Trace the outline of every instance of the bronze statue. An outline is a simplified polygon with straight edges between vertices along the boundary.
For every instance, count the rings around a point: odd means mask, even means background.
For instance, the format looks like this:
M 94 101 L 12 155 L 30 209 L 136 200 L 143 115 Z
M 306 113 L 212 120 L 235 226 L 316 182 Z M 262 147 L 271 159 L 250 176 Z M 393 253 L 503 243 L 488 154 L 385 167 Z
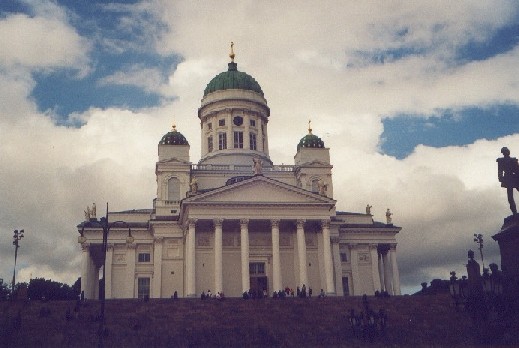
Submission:
M 518 161 L 515 157 L 510 157 L 510 151 L 507 147 L 503 147 L 501 150 L 503 157 L 496 160 L 498 164 L 498 179 L 500 183 L 501 181 L 501 186 L 507 188 L 507 195 L 511 210 L 514 215 L 518 214 L 517 213 L 516 205 L 513 196 L 513 190 L 514 188 L 519 191 L 519 166 Z

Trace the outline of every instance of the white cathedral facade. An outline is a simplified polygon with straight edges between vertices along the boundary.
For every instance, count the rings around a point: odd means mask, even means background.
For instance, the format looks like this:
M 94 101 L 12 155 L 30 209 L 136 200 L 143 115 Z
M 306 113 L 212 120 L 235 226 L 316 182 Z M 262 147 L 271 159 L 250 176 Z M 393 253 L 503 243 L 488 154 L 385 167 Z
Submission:
M 106 256 L 104 261 L 102 220 L 97 220 L 94 213 L 77 226 L 82 253 L 81 290 L 86 299 L 99 299 L 99 275 L 104 262 L 105 298 L 166 298 L 177 292 L 178 297 L 194 297 L 208 291 L 238 298 L 251 289 L 271 294 L 275 291 L 305 286 L 316 294 L 322 289 L 330 296 L 373 294 L 377 291 L 400 295 L 399 275 L 396 256 L 396 236 L 400 229 L 392 224 L 374 221 L 368 207 L 365 213 L 336 212 L 329 150 L 321 139 L 310 132 L 300 140 L 292 165 L 275 165 L 269 157 L 268 123 L 270 111 L 260 85 L 249 75 L 238 70 L 232 54 L 228 69 L 213 78 L 206 87 L 198 113 L 201 124 L 202 159 L 196 164 L 190 163 L 189 142 L 174 128 L 159 141 L 156 167 L 157 195 L 151 208 L 108 213 Z

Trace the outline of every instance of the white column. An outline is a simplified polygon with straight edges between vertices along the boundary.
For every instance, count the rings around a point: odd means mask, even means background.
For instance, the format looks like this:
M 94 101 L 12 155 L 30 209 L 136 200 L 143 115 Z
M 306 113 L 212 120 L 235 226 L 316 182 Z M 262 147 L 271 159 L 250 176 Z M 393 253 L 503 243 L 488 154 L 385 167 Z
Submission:
M 340 255 L 339 241 L 339 237 L 332 237 L 331 242 L 332 240 L 332 256 L 334 265 L 335 275 L 335 284 L 336 292 L 337 296 L 344 296 L 344 291 L 342 283 L 342 265 Z
M 113 253 L 114 245 L 112 244 L 108 244 L 107 246 L 106 257 L 105 268 L 106 266 L 105 273 L 105 299 L 111 299 L 112 297 L 112 269 Z
M 352 273 L 352 281 L 351 281 L 353 289 L 353 293 L 350 295 L 363 295 L 361 294 L 360 283 L 359 275 L 358 260 L 358 255 L 356 247 L 356 244 L 350 244 L 349 246 L 350 250 L 350 255 L 351 257 L 350 261 Z
M 382 255 L 384 270 L 384 278 L 385 288 L 388 294 L 393 295 L 392 280 L 391 270 L 391 266 L 389 258 L 389 252 L 387 249 Z
M 297 220 L 297 243 L 298 247 L 299 267 L 299 286 L 306 285 L 308 284 L 307 269 L 306 247 L 306 243 L 304 230 L 304 226 L 305 220 Z
M 266 120 L 264 124 L 264 129 L 265 145 L 263 150 L 268 156 L 269 150 L 268 136 L 267 123 L 268 121 Z
M 241 263 L 242 285 L 242 292 L 247 292 L 250 288 L 249 262 L 249 244 L 248 225 L 249 219 L 240 219 L 241 243 Z
M 153 277 L 152 298 L 161 298 L 162 278 L 162 267 L 163 245 L 163 237 L 155 237 L 154 242 Z
M 371 264 L 372 273 L 374 288 L 373 292 L 377 291 L 381 292 L 381 287 L 379 270 L 378 253 L 377 248 L 377 244 L 372 244 L 371 246 L 370 244 Z
M 195 262 L 196 230 L 196 219 L 189 219 L 187 237 L 188 235 L 187 256 L 187 263 L 188 267 L 187 272 L 187 288 L 186 293 L 187 297 L 196 297 L 196 274 L 195 270 L 196 266 Z
M 273 291 L 277 291 L 282 290 L 282 286 L 281 267 L 280 259 L 279 236 L 279 220 L 271 220 L 272 245 L 273 275 Z
M 127 294 L 126 293 L 127 298 L 135 298 L 135 268 L 136 248 L 137 244 L 133 243 L 127 243 L 127 279 L 126 283 L 127 289 L 126 288 Z
M 250 119 L 249 115 L 244 115 L 243 118 L 244 118 L 243 123 L 244 121 L 244 132 L 243 136 L 244 136 L 243 142 L 244 146 L 244 149 L 249 150 L 250 148 Z
M 232 112 L 228 112 L 230 113 L 226 116 L 226 123 L 227 143 L 227 149 L 233 149 L 234 147 L 233 127 L 232 116 Z
M 258 117 L 256 122 L 258 135 L 256 141 L 257 139 L 257 149 L 262 152 L 264 151 L 263 142 L 263 134 L 262 129 L 263 119 L 260 117 Z
M 321 223 L 322 227 L 323 241 L 324 265 L 325 276 L 326 286 L 326 290 L 327 294 L 335 294 L 335 288 L 333 282 L 333 269 L 331 249 L 330 230 L 330 220 L 323 220 Z
M 214 219 L 213 221 L 215 230 L 214 235 L 214 243 L 215 261 L 214 265 L 215 269 L 214 268 L 215 273 L 214 276 L 215 280 L 215 284 L 214 288 L 215 294 L 223 291 L 223 268 L 222 264 L 223 260 L 222 253 L 222 234 L 223 230 L 222 229 L 223 219 Z
M 396 250 L 396 245 L 392 245 L 390 251 L 390 256 L 392 268 L 393 284 L 393 294 L 396 295 L 401 295 L 400 283 L 399 278 L 399 272 L 397 263 Z
M 90 279 L 89 274 L 90 276 L 89 267 L 90 263 L 89 244 L 87 243 L 83 243 L 81 244 L 82 250 L 82 264 L 81 287 L 81 291 L 84 295 L 85 299 L 90 299 L 91 297 L 89 289 L 90 284 L 92 280 Z
M 378 262 L 378 267 L 380 286 L 380 292 L 385 291 L 384 272 L 382 255 L 378 249 L 378 247 L 377 246 Z
M 90 254 L 90 256 L 88 259 L 88 274 L 87 278 L 89 279 L 88 286 L 89 299 L 99 299 L 99 269 L 97 268 L 93 259 Z M 101 244 L 100 244 L 95 245 L 101 247 L 102 249 Z

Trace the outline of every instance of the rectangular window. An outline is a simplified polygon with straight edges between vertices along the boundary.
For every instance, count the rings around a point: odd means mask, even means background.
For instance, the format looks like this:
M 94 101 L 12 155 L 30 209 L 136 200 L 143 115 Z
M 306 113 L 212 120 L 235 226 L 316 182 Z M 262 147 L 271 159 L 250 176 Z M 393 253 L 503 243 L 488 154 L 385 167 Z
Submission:
M 348 260 L 347 253 L 345 252 L 340 252 L 341 263 L 342 262 L 348 262 Z
M 234 132 L 234 148 L 243 148 L 243 132 Z
M 212 152 L 213 150 L 213 138 L 214 137 L 210 136 L 207 141 L 208 141 L 208 152 Z
M 257 150 L 256 139 L 256 134 L 252 133 L 249 133 L 250 146 L 250 150 Z
M 225 126 L 225 119 L 221 119 L 217 122 L 219 122 L 219 126 Z
M 254 263 L 249 263 L 249 271 L 250 275 L 261 275 L 265 274 L 265 265 L 264 263 L 256 262 L 252 262 Z
M 212 130 L 212 123 L 209 123 L 207 124 L 208 130 Z
M 150 262 L 151 259 L 150 254 L 151 253 L 139 253 L 138 256 L 138 262 Z
M 139 276 L 138 281 L 138 298 L 141 299 L 149 298 L 150 296 L 150 278 L 146 277 L 147 278 L 140 278 Z
M 218 134 L 219 146 L 219 150 L 223 150 L 227 148 L 227 144 L 226 133 L 220 133 Z
M 256 127 L 256 121 L 254 119 L 250 119 L 250 126 L 252 127 Z

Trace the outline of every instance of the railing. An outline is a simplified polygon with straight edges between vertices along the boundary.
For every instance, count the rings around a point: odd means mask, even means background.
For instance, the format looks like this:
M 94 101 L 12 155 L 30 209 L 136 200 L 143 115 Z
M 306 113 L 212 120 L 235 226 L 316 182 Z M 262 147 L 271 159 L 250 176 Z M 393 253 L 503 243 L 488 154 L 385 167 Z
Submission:
M 248 172 L 252 173 L 253 169 L 251 165 L 231 165 L 209 164 L 205 164 L 201 165 L 193 164 L 192 166 L 192 170 L 197 171 L 227 171 L 244 172 Z M 262 170 L 264 172 L 292 172 L 296 169 L 294 165 L 274 165 L 269 167 L 263 167 Z

